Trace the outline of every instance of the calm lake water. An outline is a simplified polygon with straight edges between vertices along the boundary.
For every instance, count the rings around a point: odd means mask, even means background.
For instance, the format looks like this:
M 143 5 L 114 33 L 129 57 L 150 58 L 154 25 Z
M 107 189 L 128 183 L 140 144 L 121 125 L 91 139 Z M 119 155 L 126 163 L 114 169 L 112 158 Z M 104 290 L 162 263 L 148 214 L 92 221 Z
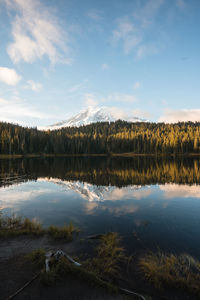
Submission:
M 94 157 L 92 158 L 50 158 L 4 159 L 0 160 L 0 210 L 6 215 L 15 214 L 37 219 L 45 226 L 52 224 L 60 225 L 71 222 L 80 227 L 82 236 L 111 231 L 116 231 L 120 233 L 128 251 L 154 250 L 158 249 L 180 253 L 186 252 L 200 258 L 200 158 L 174 159 L 161 159 L 140 157 L 132 158 L 112 158 Z

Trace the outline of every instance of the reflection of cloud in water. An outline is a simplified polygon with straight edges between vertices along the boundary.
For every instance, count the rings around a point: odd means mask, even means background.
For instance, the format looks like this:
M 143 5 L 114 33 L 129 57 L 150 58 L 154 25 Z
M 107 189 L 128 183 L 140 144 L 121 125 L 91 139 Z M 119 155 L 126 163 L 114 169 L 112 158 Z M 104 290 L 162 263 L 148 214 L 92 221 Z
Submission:
M 126 187 L 120 188 L 119 188 L 112 186 L 99 186 L 87 183 L 85 183 L 77 181 L 63 181 L 59 179 L 51 178 L 40 178 L 39 181 L 46 181 L 54 183 L 62 187 L 63 188 L 68 190 L 72 190 L 79 194 L 83 198 L 91 202 L 93 201 L 116 200 L 121 200 L 134 198 L 137 199 L 145 198 L 151 194 L 151 190 L 149 189 L 142 189 L 142 187 L 138 185 L 134 185 Z
M 166 185 L 161 185 L 159 186 L 160 190 L 164 192 L 164 195 L 165 199 L 169 199 L 178 197 L 189 198 L 189 197 L 196 198 L 200 198 L 200 185 L 187 185 L 169 184 L 164 184 Z
M 117 206 L 116 208 L 116 206 L 112 207 L 113 206 L 106 207 L 108 206 L 104 207 L 104 209 L 109 211 L 109 212 L 118 216 L 127 214 L 131 213 L 135 213 L 138 209 L 138 208 L 135 204 L 131 203 L 127 203 L 129 204 L 125 204 L 121 206 Z
M 147 187 L 143 188 L 140 186 L 128 186 L 130 187 L 120 188 L 122 189 L 116 188 L 115 188 L 114 192 L 113 190 L 108 199 L 109 200 L 121 200 L 134 198 L 135 199 L 140 200 L 140 199 L 148 197 L 152 192 L 149 188 L 147 190 Z
M 94 215 L 96 211 L 96 208 L 98 208 L 98 210 L 106 211 L 117 216 L 123 215 L 136 212 L 138 210 L 138 206 L 132 203 L 128 203 L 121 205 L 121 204 L 117 206 L 109 205 L 104 205 L 102 201 L 101 204 L 98 202 L 86 202 L 84 206 L 85 210 L 85 213 L 90 215 Z
M 84 206 L 85 210 L 85 212 L 88 214 L 92 214 L 90 215 L 94 214 L 95 209 L 98 207 L 98 202 L 85 202 Z
M 6 187 L 0 190 L 0 209 L 11 208 L 12 208 L 18 205 L 23 202 L 30 200 L 39 196 L 43 194 L 45 194 L 49 192 L 49 189 L 41 187 L 41 188 L 34 189 L 32 186 L 28 185 L 25 183 L 26 184 L 22 184 L 19 186 Z

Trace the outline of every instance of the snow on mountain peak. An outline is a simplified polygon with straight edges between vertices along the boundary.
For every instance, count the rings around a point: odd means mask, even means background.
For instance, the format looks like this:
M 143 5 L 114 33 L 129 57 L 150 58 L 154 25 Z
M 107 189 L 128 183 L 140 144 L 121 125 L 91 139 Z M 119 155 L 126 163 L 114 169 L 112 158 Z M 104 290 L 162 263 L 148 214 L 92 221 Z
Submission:
M 145 120 L 135 117 L 122 117 L 117 114 L 116 113 L 112 108 L 104 107 L 93 107 L 89 106 L 88 108 L 83 110 L 79 113 L 72 117 L 66 120 L 39 129 L 46 130 L 54 130 L 59 129 L 65 127 L 78 127 L 83 125 L 87 125 L 92 123 L 101 122 L 110 122 L 115 121 L 119 119 L 122 119 L 129 122 L 144 122 Z

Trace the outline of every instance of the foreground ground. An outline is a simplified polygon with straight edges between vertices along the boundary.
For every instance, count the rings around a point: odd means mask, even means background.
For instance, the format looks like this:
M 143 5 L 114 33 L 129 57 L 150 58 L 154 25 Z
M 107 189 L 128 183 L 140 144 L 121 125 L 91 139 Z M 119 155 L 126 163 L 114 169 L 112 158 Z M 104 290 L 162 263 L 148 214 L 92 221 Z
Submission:
M 88 283 L 68 278 L 67 282 L 62 282 L 58 284 L 51 286 L 45 286 L 37 279 L 35 280 L 27 287 L 14 298 L 17 300 L 43 300 L 48 299 L 52 300 L 59 299 L 69 299 L 73 300 L 78 299 L 90 300 L 95 299 L 101 299 L 110 300 L 114 299 L 121 300 L 128 299 L 122 296 L 116 295 L 112 295 L 108 293 L 102 289 L 90 286 Z M 28 281 L 37 273 L 34 267 L 30 266 L 30 264 L 24 260 L 24 256 L 18 256 L 11 259 L 2 261 L 1 260 L 0 281 L 1 300 L 6 299 L 24 285 Z
M 1 240 L 0 247 L 0 299 L 5 300 L 14 293 L 37 274 L 38 270 L 37 268 L 25 259 L 25 255 L 32 252 L 34 249 L 42 248 L 46 250 L 56 250 L 61 249 L 69 254 L 69 255 L 79 257 L 81 260 L 82 253 L 91 248 L 91 243 L 96 242 L 96 241 L 81 240 L 77 239 L 69 243 L 56 241 L 52 241 L 47 235 L 39 237 L 23 236 L 10 238 Z M 35 280 L 19 294 L 15 298 L 16 300 L 27 299 L 33 300 L 57 299 L 84 300 L 95 299 L 110 300 L 115 299 L 120 300 L 133 299 L 137 300 L 137 297 L 129 297 L 122 295 L 112 293 L 103 288 L 99 288 L 84 280 L 68 277 L 65 280 L 49 286 L 42 284 L 38 278 Z M 182 300 L 197 299 L 194 295 L 190 295 L 185 292 L 178 292 L 175 290 L 156 291 L 141 278 L 140 273 L 133 270 L 131 277 L 127 274 L 127 281 L 122 279 L 115 283 L 127 288 L 141 292 L 145 291 L 144 295 L 146 300 L 154 300 L 165 299 Z
M 81 244 L 78 242 L 67 243 L 53 242 L 46 236 L 33 238 L 29 237 L 18 237 L 1 240 L 0 247 L 0 296 L 1 300 L 7 299 L 23 286 L 37 274 L 38 270 L 25 259 L 25 255 L 36 249 L 41 248 L 48 250 L 56 250 L 61 249 L 72 255 L 73 252 L 79 253 Z M 62 299 L 78 300 L 80 299 L 87 300 L 97 299 L 113 300 L 111 299 L 123 300 L 130 299 L 126 296 L 113 294 L 104 289 L 93 286 L 85 281 L 67 278 L 67 281 L 60 282 L 51 286 L 43 285 L 38 278 L 27 287 L 15 297 L 16 300 L 31 299 L 29 300 Z

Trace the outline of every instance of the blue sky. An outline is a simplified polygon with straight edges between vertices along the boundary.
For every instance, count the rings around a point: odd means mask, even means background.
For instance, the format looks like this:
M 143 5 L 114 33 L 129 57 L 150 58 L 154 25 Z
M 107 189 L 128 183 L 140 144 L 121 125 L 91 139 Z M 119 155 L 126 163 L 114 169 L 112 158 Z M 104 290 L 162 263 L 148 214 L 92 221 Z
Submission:
M 0 0 L 0 120 L 8 121 L 30 126 L 42 126 L 66 119 L 88 106 L 108 106 L 121 118 L 131 115 L 156 121 L 174 122 L 180 120 L 200 121 L 200 0 L 84 0 Z

